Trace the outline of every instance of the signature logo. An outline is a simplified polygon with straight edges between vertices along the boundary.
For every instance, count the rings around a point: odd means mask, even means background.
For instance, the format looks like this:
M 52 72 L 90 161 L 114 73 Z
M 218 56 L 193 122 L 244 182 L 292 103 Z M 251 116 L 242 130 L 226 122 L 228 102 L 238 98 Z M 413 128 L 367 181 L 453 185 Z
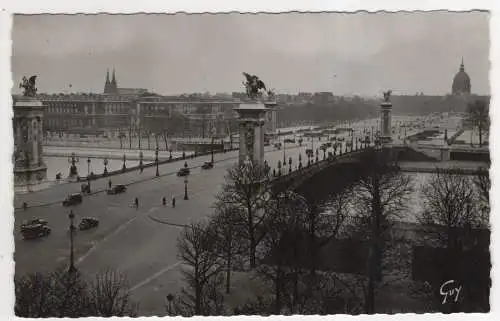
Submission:
M 442 304 L 446 304 L 449 298 L 452 302 L 457 302 L 459 297 L 460 292 L 462 288 L 463 287 L 454 281 L 456 280 L 448 280 L 441 285 L 440 289 L 440 293 L 443 298 Z

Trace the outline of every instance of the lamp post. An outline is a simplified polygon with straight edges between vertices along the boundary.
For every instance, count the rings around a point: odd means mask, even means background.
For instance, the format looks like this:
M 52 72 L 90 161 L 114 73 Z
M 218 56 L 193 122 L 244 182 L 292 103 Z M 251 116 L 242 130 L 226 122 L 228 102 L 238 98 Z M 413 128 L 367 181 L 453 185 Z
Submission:
M 126 169 L 126 156 L 127 155 L 123 154 L 123 159 L 122 157 L 123 161 L 122 170 L 125 171 Z
M 79 159 L 75 154 L 74 152 L 73 152 L 68 160 L 69 163 L 71 164 L 70 169 L 70 176 L 74 176 L 78 175 L 78 172 L 76 167 L 76 163 L 79 163 Z
M 143 166 L 143 153 L 142 150 L 139 154 L 139 167 L 142 174 Z
M 184 180 L 185 187 L 184 196 L 184 200 L 188 200 L 189 199 L 188 196 L 187 188 L 188 180 L 186 176 Z
M 89 156 L 87 160 L 88 167 L 88 171 L 87 178 L 88 185 L 89 191 L 91 187 L 90 176 L 90 170 L 91 160 Z
M 104 167 L 104 173 L 103 171 L 104 176 L 107 175 L 108 172 L 107 167 L 108 163 L 108 159 L 106 158 L 105 157 L 103 161 Z
M 293 172 L 292 171 L 292 158 L 290 155 L 289 160 L 289 173 Z
M 281 168 L 282 166 L 281 161 L 278 161 L 278 166 L 277 164 L 278 170 L 278 176 L 281 176 Z
M 166 299 L 168 303 L 168 313 L 170 317 L 172 314 L 172 302 L 174 298 L 172 294 L 170 292 L 166 297 Z
M 69 273 L 72 273 L 76 271 L 76 269 L 74 266 L 74 257 L 73 238 L 73 234 L 75 229 L 74 222 L 74 216 L 75 216 L 72 210 L 71 210 L 69 214 L 70 224 L 70 262 Z
M 158 146 L 156 146 L 155 155 L 156 171 L 156 177 L 159 177 L 159 164 L 158 155 L 159 151 Z
M 214 136 L 212 136 L 211 141 L 211 162 L 213 165 L 214 161 L 214 152 L 213 148 L 214 142 Z

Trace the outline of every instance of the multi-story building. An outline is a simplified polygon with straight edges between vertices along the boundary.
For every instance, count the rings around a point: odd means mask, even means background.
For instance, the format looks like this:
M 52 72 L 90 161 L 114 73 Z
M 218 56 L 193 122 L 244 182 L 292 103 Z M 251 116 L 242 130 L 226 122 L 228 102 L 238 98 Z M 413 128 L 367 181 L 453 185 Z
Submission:
M 145 89 L 137 88 L 119 88 L 114 68 L 111 81 L 107 71 L 103 94 L 39 94 L 38 97 L 45 106 L 45 134 L 50 137 L 67 134 L 116 137 L 121 136 L 145 136 L 151 134 L 167 134 L 172 136 L 197 137 L 224 136 L 237 131 L 237 113 L 233 110 L 241 103 L 242 99 L 222 94 L 212 96 L 205 94 L 198 94 L 175 96 L 164 96 L 151 93 Z M 266 126 L 267 131 L 274 131 L 276 126 Z M 269 121 L 274 120 L 270 112 Z

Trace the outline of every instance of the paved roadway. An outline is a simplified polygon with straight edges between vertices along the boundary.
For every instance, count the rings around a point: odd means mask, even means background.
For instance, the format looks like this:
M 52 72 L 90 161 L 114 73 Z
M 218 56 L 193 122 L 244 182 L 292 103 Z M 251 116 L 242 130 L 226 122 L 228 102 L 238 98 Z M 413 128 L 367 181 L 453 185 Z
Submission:
M 187 224 L 191 221 L 207 218 L 212 211 L 211 207 L 215 196 L 223 183 L 226 171 L 237 161 L 238 151 L 215 155 L 216 164 L 212 170 L 202 171 L 198 166 L 211 159 L 209 155 L 187 160 L 188 164 L 192 169 L 188 185 L 189 200 L 184 202 L 184 177 L 176 177 L 176 171 L 183 166 L 183 161 L 160 165 L 160 178 L 155 177 L 156 167 L 146 168 L 142 175 L 136 171 L 111 177 L 113 184 L 130 184 L 126 193 L 112 196 L 103 192 L 85 197 L 83 203 L 72 208 L 76 216 L 75 222 L 77 225 L 83 216 L 94 216 L 100 220 L 100 226 L 93 230 L 75 232 L 75 256 L 78 269 L 91 274 L 111 267 L 126 273 L 136 300 L 140 301 L 141 313 L 150 314 L 164 313 L 163 300 L 167 292 L 176 292 L 181 284 L 176 253 L 176 240 L 182 228 L 171 224 Z M 18 208 L 24 200 L 30 205 L 42 205 L 15 212 L 16 272 L 21 274 L 43 270 L 50 270 L 58 266 L 67 265 L 69 256 L 69 209 L 62 206 L 61 201 L 68 193 L 80 191 L 80 183 L 56 186 L 52 188 L 29 194 L 16 195 L 15 204 Z M 52 235 L 42 239 L 27 241 L 22 239 L 18 232 L 22 220 L 37 217 L 47 219 L 52 230 Z M 302 153 L 303 165 L 307 162 L 304 149 L 312 147 L 310 143 L 301 146 L 288 144 L 285 151 L 287 161 L 291 155 L 293 159 L 293 168 L 298 162 L 298 154 Z M 266 147 L 266 159 L 271 167 L 276 168 L 278 161 L 283 159 L 283 149 L 277 151 L 272 147 Z M 109 179 L 101 179 L 92 182 L 92 189 L 105 189 Z M 175 209 L 161 204 L 161 200 L 164 195 L 169 202 L 176 195 L 177 205 Z M 139 196 L 139 209 L 134 209 L 131 205 L 135 196 Z M 315 141 L 315 148 L 319 146 Z

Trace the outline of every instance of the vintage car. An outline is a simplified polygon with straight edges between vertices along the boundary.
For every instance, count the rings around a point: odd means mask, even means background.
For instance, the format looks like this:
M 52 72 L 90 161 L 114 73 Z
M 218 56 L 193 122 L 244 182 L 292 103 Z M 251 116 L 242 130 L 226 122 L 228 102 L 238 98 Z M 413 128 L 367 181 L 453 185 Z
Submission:
M 31 220 L 27 221 L 23 221 L 21 225 L 21 229 L 25 228 L 25 227 L 34 225 L 38 224 L 42 225 L 46 225 L 49 223 L 45 220 L 40 218 L 34 218 Z
M 99 221 L 97 218 L 89 217 L 83 217 L 79 225 L 79 229 L 82 230 L 87 230 L 93 228 L 98 227 L 99 223 Z
M 69 206 L 76 205 L 82 203 L 83 199 L 82 194 L 80 193 L 75 193 L 68 195 L 61 205 L 65 206 Z
M 107 194 L 110 195 L 114 195 L 122 193 L 124 193 L 127 189 L 125 185 L 119 184 L 120 185 L 116 185 L 110 189 L 107 190 Z
M 47 236 L 51 233 L 51 229 L 46 225 L 42 224 L 33 224 L 31 225 L 27 225 L 21 228 L 21 233 L 24 239 L 33 239 L 40 238 L 46 236 Z
M 183 168 L 182 168 L 177 172 L 177 176 L 188 176 L 190 173 L 190 169 L 185 167 Z
M 206 162 L 200 167 L 205 170 L 212 169 L 213 167 L 214 166 L 212 162 Z
M 289 138 L 283 140 L 285 141 L 283 142 L 288 143 L 295 143 L 295 139 Z

